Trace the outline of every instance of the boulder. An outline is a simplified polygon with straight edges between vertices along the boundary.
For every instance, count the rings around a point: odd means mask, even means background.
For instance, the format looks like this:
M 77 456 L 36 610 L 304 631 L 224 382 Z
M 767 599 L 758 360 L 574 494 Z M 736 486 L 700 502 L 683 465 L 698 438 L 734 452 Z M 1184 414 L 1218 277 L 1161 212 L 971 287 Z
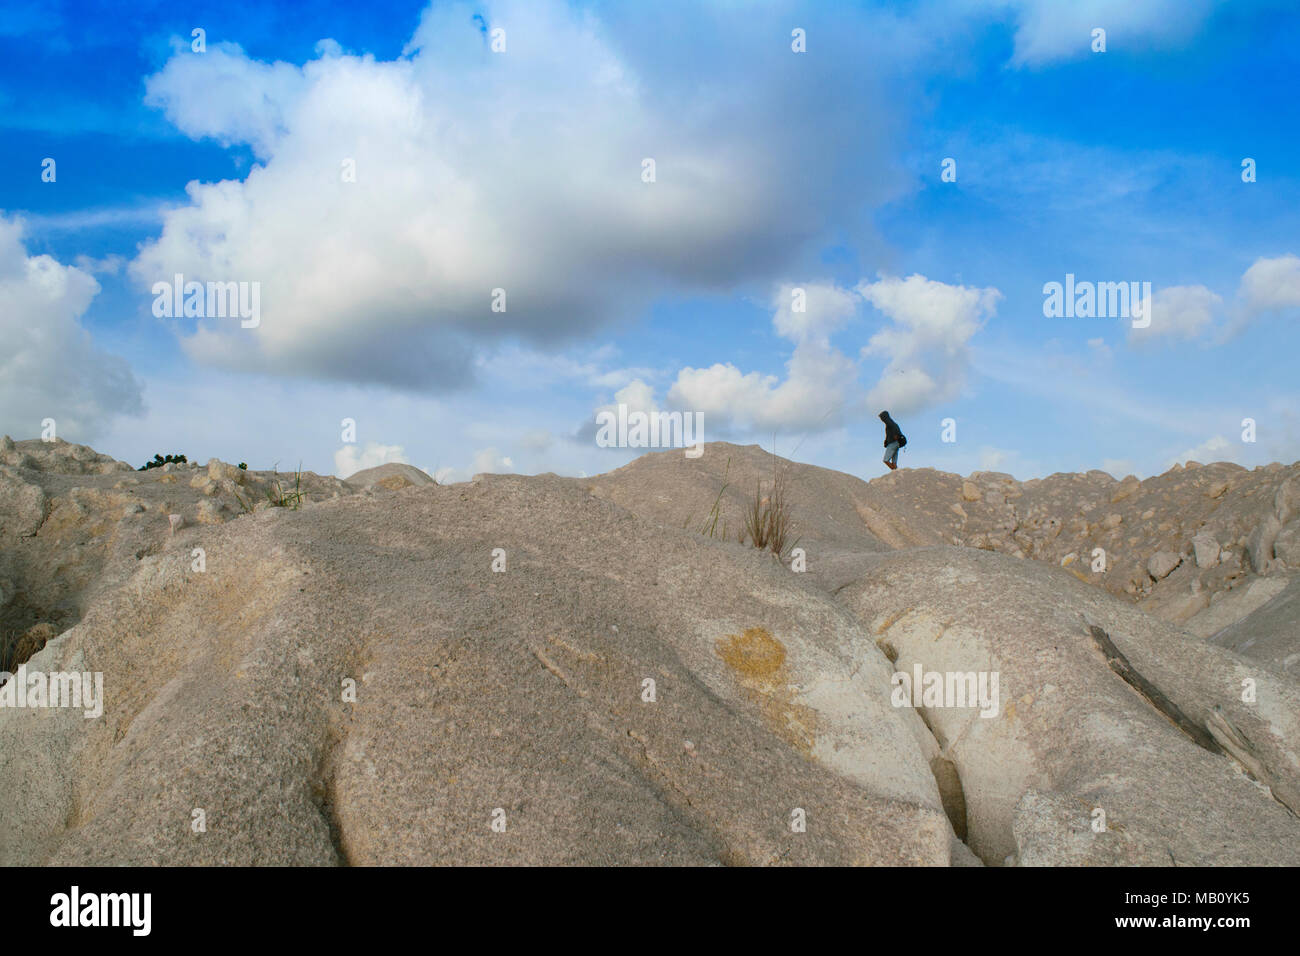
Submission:
M 918 714 L 889 703 L 890 663 L 850 611 L 799 575 L 754 549 L 643 519 L 563 478 L 490 476 L 472 484 L 428 488 L 428 494 L 344 498 L 301 511 L 279 509 L 196 530 L 207 553 L 205 573 L 190 570 L 190 541 L 141 559 L 129 584 L 104 595 L 77 625 L 36 655 L 43 667 L 104 673 L 105 714 L 0 709 L 0 863 L 153 864 L 807 864 L 948 865 L 956 837 L 931 762 L 939 749 Z M 195 807 L 207 810 L 207 833 L 189 829 Z M 490 570 L 497 547 L 506 553 L 505 572 Z
M 1111 503 L 1117 503 L 1133 496 L 1140 488 L 1140 482 L 1135 476 L 1129 475 L 1124 478 L 1115 490 L 1110 499 Z
M 1273 557 L 1273 547 L 1275 539 L 1282 529 L 1282 523 L 1276 515 L 1271 512 L 1264 516 L 1249 534 L 1246 543 L 1246 551 L 1252 569 L 1257 573 L 1262 573 L 1268 569 Z
M 1300 767 L 1291 743 L 1300 729 L 1300 690 L 1292 681 L 1245 663 L 1223 649 L 1189 641 L 1182 633 L 1056 568 L 967 549 L 937 548 L 888 554 L 841 594 L 870 627 L 900 673 L 999 674 L 1000 703 L 993 719 L 968 706 L 923 706 L 925 720 L 962 783 L 970 846 L 985 863 L 1062 861 L 1074 865 L 1169 865 L 1244 865 L 1300 859 L 1300 821 L 1285 807 L 1300 807 Z M 1249 746 L 1236 757 L 1227 752 L 1208 727 L 1221 716 Z M 1259 682 L 1259 701 L 1278 694 L 1266 707 L 1246 704 L 1240 700 L 1240 682 L 1248 677 Z M 1108 830 L 1096 834 L 1090 827 L 1096 810 L 1104 810 Z M 1221 838 L 1224 819 L 1233 820 L 1234 840 Z M 1249 765 L 1273 796 L 1245 776 Z
M 1277 560 L 1287 567 L 1294 569 L 1300 569 L 1300 520 L 1294 520 L 1279 532 L 1274 542 L 1274 552 Z
M 20 476 L 16 470 L 0 465 L 0 539 L 8 539 L 36 534 L 48 514 L 48 499 L 39 485 Z
M 1206 569 L 1213 568 L 1219 564 L 1220 554 L 1220 546 L 1217 540 L 1211 535 L 1204 533 L 1193 536 L 1192 543 L 1196 563 L 1199 568 Z
M 1288 583 L 1287 578 L 1271 576 L 1251 579 L 1242 586 L 1215 594 L 1206 608 L 1186 622 L 1187 629 L 1198 637 L 1209 639 L 1219 632 L 1248 617 L 1287 589 Z
M 421 487 L 436 484 L 435 480 L 422 470 L 405 463 L 389 463 L 357 472 L 345 479 L 346 483 L 355 488 L 395 490 L 411 487 Z
M 1287 478 L 1280 483 L 1274 497 L 1274 510 L 1280 522 L 1286 524 L 1294 517 L 1300 514 L 1300 480 L 1293 476 Z
M 1300 676 L 1300 636 L 1295 623 L 1300 620 L 1300 575 L 1289 579 L 1267 578 L 1256 581 L 1251 590 L 1259 593 L 1249 595 L 1248 601 L 1234 609 L 1239 612 L 1234 620 L 1225 624 L 1220 618 L 1196 629 L 1213 644 L 1229 649 L 1243 658 L 1291 675 L 1293 679 Z M 1205 635 L 1206 630 L 1216 624 L 1221 625 Z
M 207 462 L 207 477 L 214 482 L 220 483 L 227 480 L 236 485 L 243 485 L 248 472 L 233 465 L 214 458 Z M 199 476 L 196 476 L 191 482 L 197 481 Z
M 1160 551 L 1150 557 L 1146 564 L 1146 569 L 1153 579 L 1159 581 L 1168 576 L 1182 561 L 1181 556 L 1168 551 Z

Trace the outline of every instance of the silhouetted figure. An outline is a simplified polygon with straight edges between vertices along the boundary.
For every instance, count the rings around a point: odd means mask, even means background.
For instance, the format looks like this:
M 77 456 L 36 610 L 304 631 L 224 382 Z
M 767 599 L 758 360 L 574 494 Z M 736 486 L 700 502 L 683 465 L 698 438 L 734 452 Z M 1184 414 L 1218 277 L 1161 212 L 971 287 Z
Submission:
M 886 430 L 884 441 L 885 452 L 883 461 L 892 471 L 897 469 L 896 461 L 899 450 L 906 445 L 907 439 L 896 422 L 892 419 L 888 411 L 882 411 L 878 416 L 885 425 Z

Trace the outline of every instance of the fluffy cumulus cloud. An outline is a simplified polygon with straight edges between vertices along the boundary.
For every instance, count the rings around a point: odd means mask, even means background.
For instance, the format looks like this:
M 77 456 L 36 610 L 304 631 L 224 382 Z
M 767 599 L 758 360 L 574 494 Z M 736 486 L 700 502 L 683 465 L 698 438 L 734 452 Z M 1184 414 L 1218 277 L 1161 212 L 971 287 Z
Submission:
M 482 344 L 508 337 L 548 348 L 636 312 L 661 294 L 727 288 L 772 274 L 829 225 L 896 193 L 902 178 L 887 171 L 888 125 L 871 77 L 847 51 L 812 70 L 795 70 L 788 50 L 748 24 L 691 19 L 682 44 L 698 43 L 710 30 L 723 33 L 753 59 L 743 71 L 723 56 L 706 96 L 626 39 L 614 43 L 594 16 L 557 2 L 504 2 L 485 10 L 464 4 L 430 6 L 402 56 L 390 62 L 345 54 L 335 43 L 321 43 L 315 58 L 301 65 L 258 62 L 233 45 L 212 44 L 202 57 L 180 50 L 146 83 L 147 99 L 188 135 L 251 146 L 259 160 L 244 180 L 188 184 L 188 203 L 166 212 L 160 237 L 143 247 L 130 270 L 144 289 L 179 273 L 194 281 L 260 281 L 262 322 L 253 330 L 226 319 L 196 318 L 181 333 L 192 358 L 226 367 L 425 389 L 466 386 Z M 827 45 L 870 40 L 869 30 L 851 17 Z M 506 50 L 494 53 L 485 23 L 504 25 Z M 836 158 L 851 149 L 856 160 L 852 178 Z M 841 93 L 863 106 L 849 113 L 836 106 Z M 643 181 L 646 159 L 654 160 L 654 182 Z
M 813 340 L 825 340 L 853 318 L 860 304 L 859 299 L 852 290 L 840 288 L 832 283 L 821 282 L 800 286 L 786 284 L 777 291 L 773 301 L 775 312 L 773 323 L 775 331 L 782 336 L 798 343 Z
M 177 58 L 163 75 L 152 78 L 146 89 L 145 104 L 162 110 L 169 121 L 193 138 L 210 137 L 225 145 L 248 143 L 259 158 L 268 158 L 278 140 L 286 134 L 288 120 L 309 85 L 304 72 L 287 63 L 267 64 L 249 60 L 233 45 L 218 45 L 203 54 L 204 70 L 175 68 L 190 52 L 188 45 L 178 41 L 174 44 Z M 322 44 L 318 52 L 337 52 L 337 48 Z M 206 108 L 194 108 L 198 102 L 207 102 Z M 220 89 L 220 96 L 212 96 L 215 89 Z
M 1221 6 L 1227 0 L 1148 0 L 1138 3 L 1126 0 L 964 0 L 969 10 L 995 11 L 1010 16 L 1015 25 L 1012 65 L 1035 67 L 1058 61 L 1092 55 L 1092 32 L 1096 27 L 1106 30 L 1107 51 L 1142 51 L 1155 47 L 1166 47 L 1185 42 L 1199 30 L 1216 6 Z
M 1166 467 L 1171 467 L 1176 464 L 1184 464 L 1189 461 L 1195 461 L 1203 464 L 1221 461 L 1235 461 L 1241 456 L 1242 448 L 1240 443 L 1235 443 L 1220 435 L 1216 435 L 1167 461 Z
M 92 440 L 117 414 L 138 414 L 142 409 L 140 389 L 127 363 L 99 348 L 79 321 L 101 288 L 87 271 L 61 264 L 48 255 L 29 256 L 22 240 L 22 223 L 0 216 L 0 343 L 0 431 L 21 438 L 39 438 L 44 418 L 55 419 L 57 437 L 84 442 Z
M 371 441 L 360 447 L 355 443 L 345 444 L 334 453 L 335 475 L 346 478 L 362 470 L 389 463 L 409 463 L 402 445 L 388 445 Z
M 1267 312 L 1300 307 L 1300 257 L 1288 254 L 1273 258 L 1259 258 L 1244 272 L 1239 289 L 1239 297 L 1244 308 L 1252 315 Z
M 841 420 L 857 396 L 858 365 L 830 344 L 830 336 L 854 316 L 861 302 L 855 293 L 828 283 L 816 283 L 798 287 L 786 285 L 775 293 L 773 325 L 777 333 L 795 343 L 784 382 L 774 375 L 746 372 L 729 363 L 680 370 L 668 393 L 668 403 L 676 409 L 703 413 L 706 429 L 767 432 L 810 428 Z
M 1124 320 L 1128 330 L 1129 342 L 1140 343 L 1159 339 L 1172 340 L 1188 340 L 1197 338 L 1210 328 L 1223 303 L 1222 298 L 1203 285 L 1165 287 L 1154 293 L 1151 309 L 1151 323 L 1145 328 L 1133 327 L 1131 319 Z
M 514 470 L 514 463 L 511 457 L 499 454 L 495 447 L 481 449 L 476 452 L 473 459 L 472 474 L 489 473 L 496 474 L 509 473 Z
M 461 468 L 450 466 L 440 467 L 431 473 L 438 483 L 445 484 L 468 481 L 474 476 L 480 474 L 506 474 L 515 472 L 515 464 L 510 456 L 500 454 L 496 446 L 475 450 L 469 467 Z
M 1215 330 L 1222 337 L 1232 337 L 1259 317 L 1300 308 L 1300 256 L 1285 254 L 1275 257 L 1260 257 L 1242 274 L 1232 306 L 1225 311 L 1223 298 L 1203 285 L 1169 287 L 1158 290 L 1153 297 L 1151 324 L 1145 328 L 1135 328 L 1125 319 L 1128 343 L 1138 345 L 1160 341 L 1195 340 Z M 1229 321 L 1215 323 L 1224 312 L 1231 316 Z
M 938 282 L 917 274 L 906 278 L 884 277 L 877 281 L 860 283 L 858 289 L 862 296 L 889 319 L 891 323 L 874 334 L 863 349 L 863 355 L 885 359 L 886 365 L 877 384 L 869 391 L 868 403 L 905 414 L 956 397 L 964 387 L 970 363 L 970 340 L 994 312 L 1002 294 L 994 288 L 975 288 Z
M 619 413 L 619 406 L 625 406 L 627 414 L 640 413 L 652 414 L 660 410 L 653 387 L 640 378 L 636 378 L 614 392 L 613 401 L 599 406 L 594 410 L 592 417 L 580 425 L 574 435 L 576 441 L 583 444 L 594 442 L 599 430 L 597 419 L 603 412 L 611 413 L 617 417 Z
M 970 341 L 1001 299 L 998 290 L 954 286 L 915 275 L 905 278 L 885 277 L 847 289 L 828 282 L 781 286 L 773 299 L 773 329 L 794 344 L 784 377 L 741 369 L 730 363 L 681 369 L 667 392 L 667 404 L 674 409 L 703 413 L 710 433 L 766 433 L 831 427 L 886 408 L 907 414 L 955 397 L 964 387 L 970 363 Z M 857 318 L 864 302 L 872 304 L 889 322 L 872 335 L 856 361 L 831 344 L 832 336 Z M 863 358 L 883 359 L 885 363 L 876 385 L 866 392 L 860 385 Z

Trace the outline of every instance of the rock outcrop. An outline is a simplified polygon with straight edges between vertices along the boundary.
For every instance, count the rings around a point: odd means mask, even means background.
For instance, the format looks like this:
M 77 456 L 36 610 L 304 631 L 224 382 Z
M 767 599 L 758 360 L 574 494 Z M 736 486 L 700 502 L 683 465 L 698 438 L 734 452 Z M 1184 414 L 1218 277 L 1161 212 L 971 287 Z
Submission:
M 359 471 L 345 479 L 346 483 L 354 488 L 363 489 L 381 488 L 387 490 L 397 490 L 408 487 L 419 487 L 435 483 L 433 478 L 423 471 L 411 465 L 402 463 L 389 463 Z
M 1300 864 L 1300 689 L 1293 675 L 1296 609 L 1286 532 L 1297 511 L 1291 470 L 1206 466 L 1141 482 L 1093 473 L 1021 483 L 991 472 L 962 477 L 903 469 L 871 482 L 718 442 L 697 459 L 665 451 L 596 478 L 488 476 L 443 487 L 409 466 L 388 466 L 340 479 L 244 471 L 219 461 L 136 472 L 93 453 L 12 441 L 0 448 L 0 636 L 30 671 L 102 674 L 102 714 L 64 707 L 0 708 L 0 864 L 419 864 L 423 863 L 1041 865 Z M 800 555 L 774 556 L 737 541 L 744 506 L 784 481 Z M 921 672 L 957 687 L 997 675 L 979 701 L 900 697 L 900 676 Z M 1096 547 L 1111 563 L 1094 572 Z

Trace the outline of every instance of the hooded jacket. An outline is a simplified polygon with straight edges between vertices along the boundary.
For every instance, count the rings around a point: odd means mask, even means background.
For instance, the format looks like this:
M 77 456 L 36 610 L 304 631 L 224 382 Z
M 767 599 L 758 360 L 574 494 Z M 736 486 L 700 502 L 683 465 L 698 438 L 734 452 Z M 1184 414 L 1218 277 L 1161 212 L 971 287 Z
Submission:
M 885 438 L 883 443 L 885 447 L 894 442 L 898 443 L 900 448 L 906 445 L 907 441 L 900 428 L 887 411 L 882 411 L 878 416 L 885 425 L 886 429 Z

